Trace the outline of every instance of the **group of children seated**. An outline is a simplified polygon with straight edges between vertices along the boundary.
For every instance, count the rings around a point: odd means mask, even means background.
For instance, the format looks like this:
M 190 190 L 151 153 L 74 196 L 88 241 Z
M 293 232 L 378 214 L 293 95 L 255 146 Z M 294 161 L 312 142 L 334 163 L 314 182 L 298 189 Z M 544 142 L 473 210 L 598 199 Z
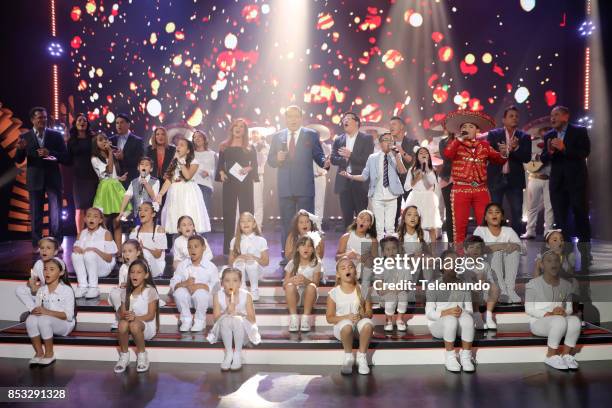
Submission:
M 493 311 L 497 302 L 518 303 L 515 284 L 522 244 L 512 229 L 504 225 L 503 209 L 493 202 L 486 209 L 485 222 L 465 242 L 461 254 L 450 248 L 441 253 L 442 265 L 448 259 L 485 257 L 486 261 L 477 268 L 459 273 L 452 267 L 412 271 L 388 267 L 381 277 L 373 273 L 373 264 L 376 257 L 392 258 L 399 254 L 412 256 L 435 256 L 420 225 L 419 210 L 412 205 L 404 209 L 396 234 L 377 238 L 374 214 L 367 210 L 362 211 L 339 241 L 336 256 L 336 285 L 327 295 L 326 318 L 345 351 L 341 372 L 350 375 L 356 362 L 360 374 L 370 373 L 366 354 L 374 329 L 372 305 L 376 301 L 383 307 L 386 318 L 384 331 L 405 331 L 408 305 L 416 302 L 416 292 L 407 290 L 373 290 L 373 281 L 382 279 L 386 284 L 422 279 L 431 282 L 487 282 L 491 286 L 485 291 L 455 290 L 427 290 L 425 294 L 425 313 L 432 336 L 444 340 L 446 369 L 453 372 L 476 370 L 471 349 L 476 329 L 495 330 L 497 325 Z M 198 332 L 206 329 L 206 311 L 211 306 L 215 323 L 206 336 L 211 344 L 221 339 L 225 349 L 221 370 L 240 370 L 242 363 L 242 347 L 249 343 L 258 344 L 262 341 L 256 322 L 254 303 L 259 297 L 257 282 L 269 261 L 267 242 L 261 235 L 252 213 L 242 213 L 239 219 L 227 266 L 219 268 L 212 262 L 213 256 L 206 239 L 196 233 L 193 221 L 189 216 L 179 217 L 172 252 L 174 273 L 170 281 L 170 292 L 180 314 L 180 332 Z M 95 207 L 86 212 L 85 228 L 78 236 L 72 251 L 72 261 L 77 278 L 77 287 L 73 290 L 69 282 L 65 263 L 57 257 L 60 244 L 52 237 L 43 238 L 39 243 L 40 259 L 35 263 L 28 284 L 17 289 L 17 295 L 29 312 L 25 325 L 36 353 L 29 364 L 45 366 L 54 362 L 53 335 L 66 336 L 74 329 L 76 321 L 76 297 L 99 297 L 98 278 L 108 276 L 114 268 L 118 249 L 112 235 L 104 228 L 104 215 Z M 143 201 L 137 210 L 140 223 L 121 246 L 118 283 L 109 293 L 109 300 L 117 313 L 112 328 L 117 330 L 120 357 L 114 369 L 118 373 L 125 371 L 129 364 L 128 342 L 131 335 L 137 350 L 136 370 L 142 373 L 150 368 L 144 344 L 159 331 L 159 308 L 162 303 L 154 282 L 165 270 L 167 241 L 164 229 L 157 224 L 155 205 Z M 567 250 L 561 231 L 555 230 L 546 234 L 544 247 L 537 259 L 533 279 L 526 285 L 525 308 L 533 335 L 548 337 L 547 365 L 562 370 L 579 368 L 574 353 L 581 326 L 575 305 L 578 286 L 573 274 L 574 258 Z M 324 278 L 323 264 L 324 242 L 310 213 L 302 210 L 296 214 L 285 248 L 288 258 L 283 283 L 289 315 L 289 332 L 310 332 L 312 311 L 319 295 L 318 288 Z M 359 338 L 359 351 L 353 356 L 353 339 L 356 331 Z M 456 356 L 455 339 L 460 336 L 462 350 Z M 302 317 L 298 316 L 298 306 L 303 308 Z

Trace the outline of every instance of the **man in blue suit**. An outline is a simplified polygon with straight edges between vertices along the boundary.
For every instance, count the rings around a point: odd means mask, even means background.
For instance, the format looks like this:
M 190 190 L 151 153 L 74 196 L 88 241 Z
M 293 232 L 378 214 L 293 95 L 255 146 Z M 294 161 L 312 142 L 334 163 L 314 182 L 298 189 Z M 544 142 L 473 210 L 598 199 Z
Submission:
M 587 271 L 592 259 L 590 251 L 591 230 L 589 216 L 587 159 L 590 153 L 590 141 L 586 127 L 569 124 L 570 113 L 569 109 L 563 106 L 557 106 L 551 110 L 551 124 L 553 129 L 544 136 L 544 146 L 540 159 L 544 164 L 551 163 L 551 168 L 549 184 L 550 196 L 554 217 L 555 227 L 561 229 L 565 237 L 565 242 L 570 242 L 571 236 L 569 229 L 569 211 L 572 210 L 574 221 L 575 234 L 578 238 L 579 243 L 578 247 L 581 255 L 581 267 L 583 272 Z
M 270 167 L 278 168 L 277 180 L 278 184 L 277 191 L 281 216 L 281 248 L 284 248 L 289 231 L 292 218 L 300 208 L 314 214 L 314 195 L 315 189 L 314 184 L 313 161 L 325 169 L 329 169 L 330 163 L 326 159 L 321 146 L 318 133 L 312 129 L 302 127 L 303 119 L 303 113 L 300 107 L 294 105 L 287 107 L 285 114 L 287 128 L 273 135 L 267 162 Z M 283 258 L 288 255 L 282 250 Z
M 504 195 L 509 199 L 511 213 L 511 225 L 517 234 L 522 234 L 522 221 L 523 191 L 526 185 L 525 180 L 525 171 L 523 165 L 531 160 L 531 139 L 530 135 L 518 129 L 519 117 L 518 109 L 513 105 L 505 109 L 502 121 L 504 127 L 490 130 L 487 136 L 487 141 L 495 150 L 500 151 L 500 147 L 508 146 L 509 157 L 505 165 L 501 165 L 490 162 L 487 167 L 487 182 L 491 197 L 491 201 L 503 205 Z
M 47 110 L 42 107 L 36 107 L 31 110 L 30 116 L 33 126 L 31 130 L 21 136 L 17 144 L 17 149 L 14 162 L 20 163 L 27 158 L 26 183 L 29 195 L 32 243 L 35 253 L 38 248 L 38 242 L 42 237 L 43 211 L 46 192 L 49 206 L 49 233 L 61 243 L 63 239 L 61 221 L 62 199 L 62 179 L 59 164 L 66 164 L 69 159 L 62 134 L 47 128 Z

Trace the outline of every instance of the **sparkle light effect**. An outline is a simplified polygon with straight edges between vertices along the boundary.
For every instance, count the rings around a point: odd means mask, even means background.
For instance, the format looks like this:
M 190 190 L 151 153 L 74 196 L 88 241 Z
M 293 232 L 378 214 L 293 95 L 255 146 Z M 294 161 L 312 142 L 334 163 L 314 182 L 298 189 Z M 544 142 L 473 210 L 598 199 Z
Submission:
M 583 107 L 586 112 L 590 109 L 590 52 L 590 47 L 587 47 L 585 51 L 584 86 L 584 102 Z
M 59 91 L 60 87 L 59 78 L 59 67 L 57 63 L 54 63 L 52 67 L 52 110 L 51 115 L 53 119 L 58 120 L 60 111 L 59 106 L 60 95 Z M 50 29 L 52 38 L 55 39 L 57 35 L 56 26 L 56 9 L 55 0 L 50 0 Z M 63 55 L 64 51 L 60 44 L 58 42 L 52 41 L 48 48 L 50 55 L 55 58 L 59 58 Z
M 589 20 L 590 21 L 586 21 L 581 24 L 578 30 L 581 36 L 586 37 L 591 36 L 594 31 L 596 28 L 593 22 Z

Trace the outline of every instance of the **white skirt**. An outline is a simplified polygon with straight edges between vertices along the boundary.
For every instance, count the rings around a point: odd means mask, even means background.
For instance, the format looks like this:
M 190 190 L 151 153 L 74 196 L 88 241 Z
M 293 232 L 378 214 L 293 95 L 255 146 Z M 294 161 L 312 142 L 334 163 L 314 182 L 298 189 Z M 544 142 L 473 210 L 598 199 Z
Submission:
M 209 216 L 204 202 L 201 190 L 195 182 L 191 181 L 185 182 L 173 182 L 170 187 L 166 197 L 166 201 L 162 210 L 161 219 L 162 225 L 167 233 L 173 234 L 177 233 L 177 223 L 179 218 L 184 215 L 188 215 L 193 219 L 196 231 L 200 233 L 209 232 L 211 228 Z
M 439 196 L 433 191 L 420 191 L 412 190 L 409 195 L 405 203 L 404 208 L 412 205 L 416 206 L 421 218 L 421 225 L 422 229 L 442 228 L 442 222 L 439 207 Z
M 253 345 L 261 344 L 261 336 L 258 329 L 257 324 L 250 322 L 247 318 L 240 316 L 233 316 L 240 318 L 242 322 L 242 325 L 247 335 L 245 338 L 245 344 L 250 341 Z M 231 318 L 232 316 L 227 315 L 223 315 L 217 320 L 209 332 L 207 336 L 207 340 L 212 344 L 216 343 L 220 337 L 220 324 L 223 319 Z

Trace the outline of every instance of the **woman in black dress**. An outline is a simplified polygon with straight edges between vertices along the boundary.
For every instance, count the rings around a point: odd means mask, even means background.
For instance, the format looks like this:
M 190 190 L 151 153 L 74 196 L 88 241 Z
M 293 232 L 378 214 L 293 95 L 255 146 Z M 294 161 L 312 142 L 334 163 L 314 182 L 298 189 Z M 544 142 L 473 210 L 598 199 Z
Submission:
M 91 164 L 92 142 L 95 133 L 91 130 L 89 120 L 85 114 L 79 113 L 75 118 L 69 131 L 69 139 L 67 145 L 68 152 L 73 169 L 73 196 L 75 208 L 75 223 L 78 233 L 84 228 L 84 218 L 86 210 L 92 206 L 98 183 L 98 178 Z
M 169 144 L 167 130 L 161 126 L 155 129 L 152 139 L 151 137 L 151 146 L 148 146 L 146 152 L 146 156 L 150 157 L 153 161 L 152 176 L 158 179 L 163 185 L 163 178 L 175 154 L 176 150 L 174 146 Z
M 247 122 L 243 119 L 235 119 L 230 126 L 228 139 L 221 143 L 215 180 L 223 183 L 223 191 L 222 195 L 224 231 L 224 241 L 223 250 L 224 254 L 229 254 L 229 245 L 235 231 L 236 217 L 236 208 L 239 202 L 240 213 L 247 212 L 253 212 L 254 202 L 254 196 L 253 183 L 259 181 L 257 170 L 257 156 L 255 151 L 249 144 Z M 234 175 L 230 171 L 237 162 L 242 168 L 239 173 L 246 176 L 242 182 Z

